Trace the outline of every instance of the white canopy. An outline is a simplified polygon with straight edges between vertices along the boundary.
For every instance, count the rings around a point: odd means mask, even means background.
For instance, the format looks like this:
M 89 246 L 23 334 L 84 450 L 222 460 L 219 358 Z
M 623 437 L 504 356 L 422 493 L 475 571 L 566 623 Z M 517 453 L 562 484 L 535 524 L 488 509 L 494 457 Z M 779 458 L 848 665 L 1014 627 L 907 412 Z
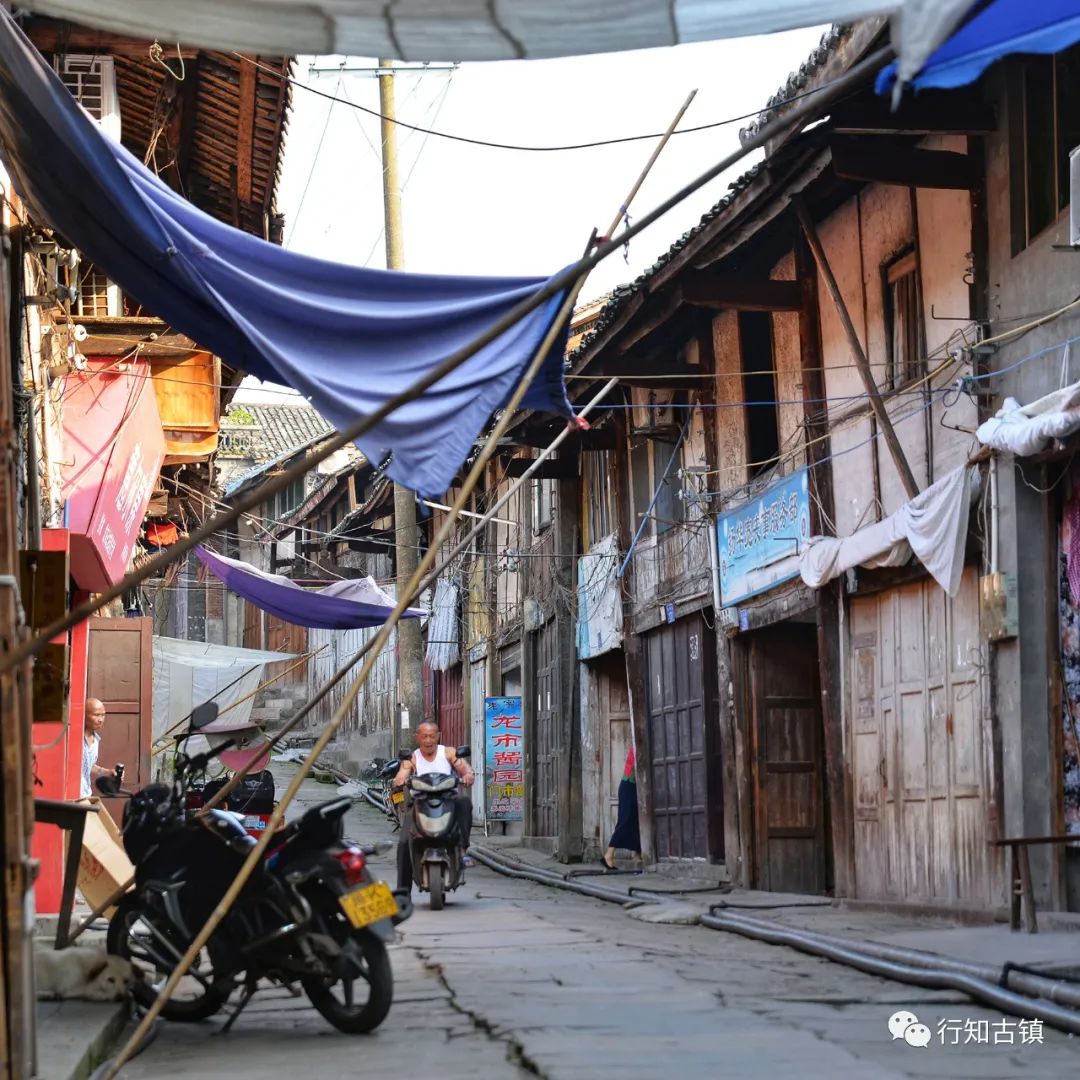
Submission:
M 155 740 L 183 720 L 196 705 L 213 699 L 222 711 L 256 689 L 261 680 L 265 663 L 296 659 L 296 654 L 291 654 L 239 648 L 209 643 L 155 636 L 153 640 L 153 732 Z M 253 696 L 232 709 L 211 727 L 215 731 L 236 730 L 250 726 L 250 715 L 254 700 Z
M 19 3 L 22 8 L 135 37 L 223 50 L 235 49 L 270 55 L 329 54 L 390 57 L 405 60 L 499 60 L 613 52 L 760 34 L 832 22 L 843 23 L 874 15 L 894 16 L 893 39 L 901 56 L 901 77 L 916 69 L 972 5 L 973 0 L 399 0 L 391 4 L 379 0 L 44 0 Z

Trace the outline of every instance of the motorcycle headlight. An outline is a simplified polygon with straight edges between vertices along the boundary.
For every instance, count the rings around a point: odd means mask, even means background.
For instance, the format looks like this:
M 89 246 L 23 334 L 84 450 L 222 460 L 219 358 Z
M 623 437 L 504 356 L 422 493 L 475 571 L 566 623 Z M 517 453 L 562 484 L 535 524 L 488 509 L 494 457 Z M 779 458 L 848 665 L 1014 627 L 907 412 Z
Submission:
M 435 837 L 439 836 L 446 832 L 449 827 L 452 820 L 452 815 L 448 813 L 435 817 L 433 817 L 417 812 L 417 820 L 420 827 L 428 836 Z

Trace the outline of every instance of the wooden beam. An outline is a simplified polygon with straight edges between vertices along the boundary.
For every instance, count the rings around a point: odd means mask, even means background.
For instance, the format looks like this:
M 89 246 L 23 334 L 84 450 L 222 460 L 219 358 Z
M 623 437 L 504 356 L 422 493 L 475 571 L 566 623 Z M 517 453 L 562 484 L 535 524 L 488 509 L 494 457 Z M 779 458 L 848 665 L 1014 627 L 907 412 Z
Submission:
M 175 172 L 181 191 L 187 188 L 187 168 L 190 161 L 198 110 L 198 94 L 201 75 L 202 60 L 200 55 L 188 64 L 181 94 L 176 100 L 175 107 L 174 122 L 176 126 L 176 142 L 170 134 L 170 145 L 174 148 L 175 160 Z
M 997 130 L 994 109 L 973 97 L 963 99 L 952 90 L 945 94 L 924 93 L 906 99 L 896 111 L 891 110 L 887 99 L 853 101 L 837 106 L 832 113 L 830 128 L 837 135 L 952 135 L 991 134 Z
M 238 108 L 238 120 L 236 142 L 236 158 L 237 162 L 236 189 L 238 199 L 243 206 L 251 202 L 252 194 L 252 166 L 254 123 L 257 73 L 254 65 L 241 58 L 239 63 Z
M 560 448 L 560 454 L 575 455 L 581 451 L 610 450 L 615 448 L 616 438 L 614 429 L 607 425 L 583 432 L 569 436 Z M 540 427 L 523 428 L 507 433 L 506 444 L 534 448 L 546 448 L 561 429 L 563 425 L 557 423 Z
M 72 53 L 86 53 L 146 59 L 151 43 L 148 39 L 120 35 L 81 26 L 66 21 L 46 18 L 33 18 L 22 24 L 22 28 L 34 46 L 43 54 Z M 198 49 L 181 47 L 179 56 L 186 61 L 197 57 Z M 162 43 L 167 56 L 176 57 L 176 44 Z
M 615 348 L 618 353 L 623 354 L 669 322 L 683 303 L 681 289 L 676 287 L 658 295 L 643 308 L 640 319 L 634 319 L 618 337 L 615 342 Z
M 700 271 L 684 275 L 680 282 L 683 303 L 718 310 L 726 309 L 764 312 L 783 311 L 799 311 L 801 303 L 800 283 L 793 281 L 763 279 L 755 280 Z
M 972 161 L 967 155 L 948 151 L 918 149 L 904 145 L 897 145 L 885 137 L 879 136 L 868 139 L 840 136 L 830 141 L 834 172 L 840 178 L 869 182 L 924 188 L 970 190 L 975 186 L 977 179 Z
M 838 284 L 830 265 L 813 221 L 801 197 L 796 196 L 791 201 L 817 265 L 839 315 L 854 359 L 875 415 L 908 498 L 913 498 L 920 492 L 877 387 L 867 358 L 860 342 Z

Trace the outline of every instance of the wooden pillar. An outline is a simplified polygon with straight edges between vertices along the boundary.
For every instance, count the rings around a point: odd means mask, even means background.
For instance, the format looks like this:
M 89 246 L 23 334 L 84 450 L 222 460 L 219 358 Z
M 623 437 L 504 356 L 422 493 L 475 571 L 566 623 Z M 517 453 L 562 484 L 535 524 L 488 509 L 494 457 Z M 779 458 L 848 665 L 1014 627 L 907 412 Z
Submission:
M 0 716 L 3 720 L 3 737 L 0 741 L 0 804 L 2 808 L 3 930 L 0 957 L 0 1077 L 10 1080 L 30 1075 L 34 1067 L 34 1008 L 30 939 L 25 927 L 26 897 L 31 887 L 30 839 L 33 825 L 31 749 L 32 662 L 26 662 L 0 677 Z M 13 396 L 19 370 L 11 346 L 18 328 L 11 324 L 13 278 L 22 271 L 16 244 L 14 257 L 10 236 L 5 228 L 0 259 L 0 574 L 5 582 L 0 587 L 0 649 L 7 651 L 22 641 L 27 632 L 19 617 L 19 549 L 24 546 L 18 532 L 16 509 L 18 504 L 17 463 L 21 453 L 29 453 L 27 433 L 17 431 Z M 30 459 L 27 468 L 36 469 L 38 464 Z
M 654 804 L 649 743 L 645 664 L 641 638 L 632 629 L 632 602 L 624 605 L 624 649 L 632 730 L 637 762 L 636 786 L 643 862 L 648 865 L 656 862 Z M 616 417 L 615 474 L 619 551 L 624 556 L 633 540 L 634 528 L 630 514 L 631 500 L 629 496 L 629 458 L 625 414 Z M 633 565 L 628 563 L 623 579 L 624 595 L 634 596 Z
M 792 204 L 819 269 L 838 313 L 871 406 L 908 497 L 913 498 L 920 492 L 879 392 L 868 361 L 812 219 L 805 205 L 799 197 L 792 198 Z
M 834 894 L 850 896 L 854 883 L 848 766 L 844 756 L 844 720 L 840 630 L 843 599 L 841 579 L 817 589 L 817 632 L 824 738 L 826 795 L 829 812 Z M 827 407 L 824 401 L 827 395 L 820 338 L 817 281 L 814 257 L 807 235 L 797 230 L 795 240 L 795 268 L 803 299 L 799 314 L 800 360 L 802 368 L 807 461 L 814 500 L 811 508 L 813 533 L 827 535 L 835 514 Z
M 566 604 L 558 604 L 557 647 L 559 651 L 559 674 L 563 707 L 562 724 L 563 760 L 560 764 L 558 854 L 562 862 L 581 861 L 583 849 L 582 781 L 582 757 L 579 665 L 576 648 L 577 635 L 576 566 L 580 536 L 581 483 L 579 476 L 557 480 L 555 559 L 552 571 L 558 585 L 557 594 L 567 598 Z

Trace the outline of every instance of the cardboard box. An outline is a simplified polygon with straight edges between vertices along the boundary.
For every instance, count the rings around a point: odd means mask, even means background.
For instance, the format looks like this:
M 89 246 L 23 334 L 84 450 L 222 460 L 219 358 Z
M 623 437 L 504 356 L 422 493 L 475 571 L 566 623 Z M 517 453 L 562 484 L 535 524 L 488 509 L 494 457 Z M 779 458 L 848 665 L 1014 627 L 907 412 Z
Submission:
M 91 802 L 99 807 L 97 814 L 87 814 L 77 881 L 78 889 L 88 904 L 95 909 L 134 876 L 134 869 L 123 848 L 120 832 L 104 805 L 94 797 Z M 111 908 L 104 914 L 110 919 L 115 909 Z

